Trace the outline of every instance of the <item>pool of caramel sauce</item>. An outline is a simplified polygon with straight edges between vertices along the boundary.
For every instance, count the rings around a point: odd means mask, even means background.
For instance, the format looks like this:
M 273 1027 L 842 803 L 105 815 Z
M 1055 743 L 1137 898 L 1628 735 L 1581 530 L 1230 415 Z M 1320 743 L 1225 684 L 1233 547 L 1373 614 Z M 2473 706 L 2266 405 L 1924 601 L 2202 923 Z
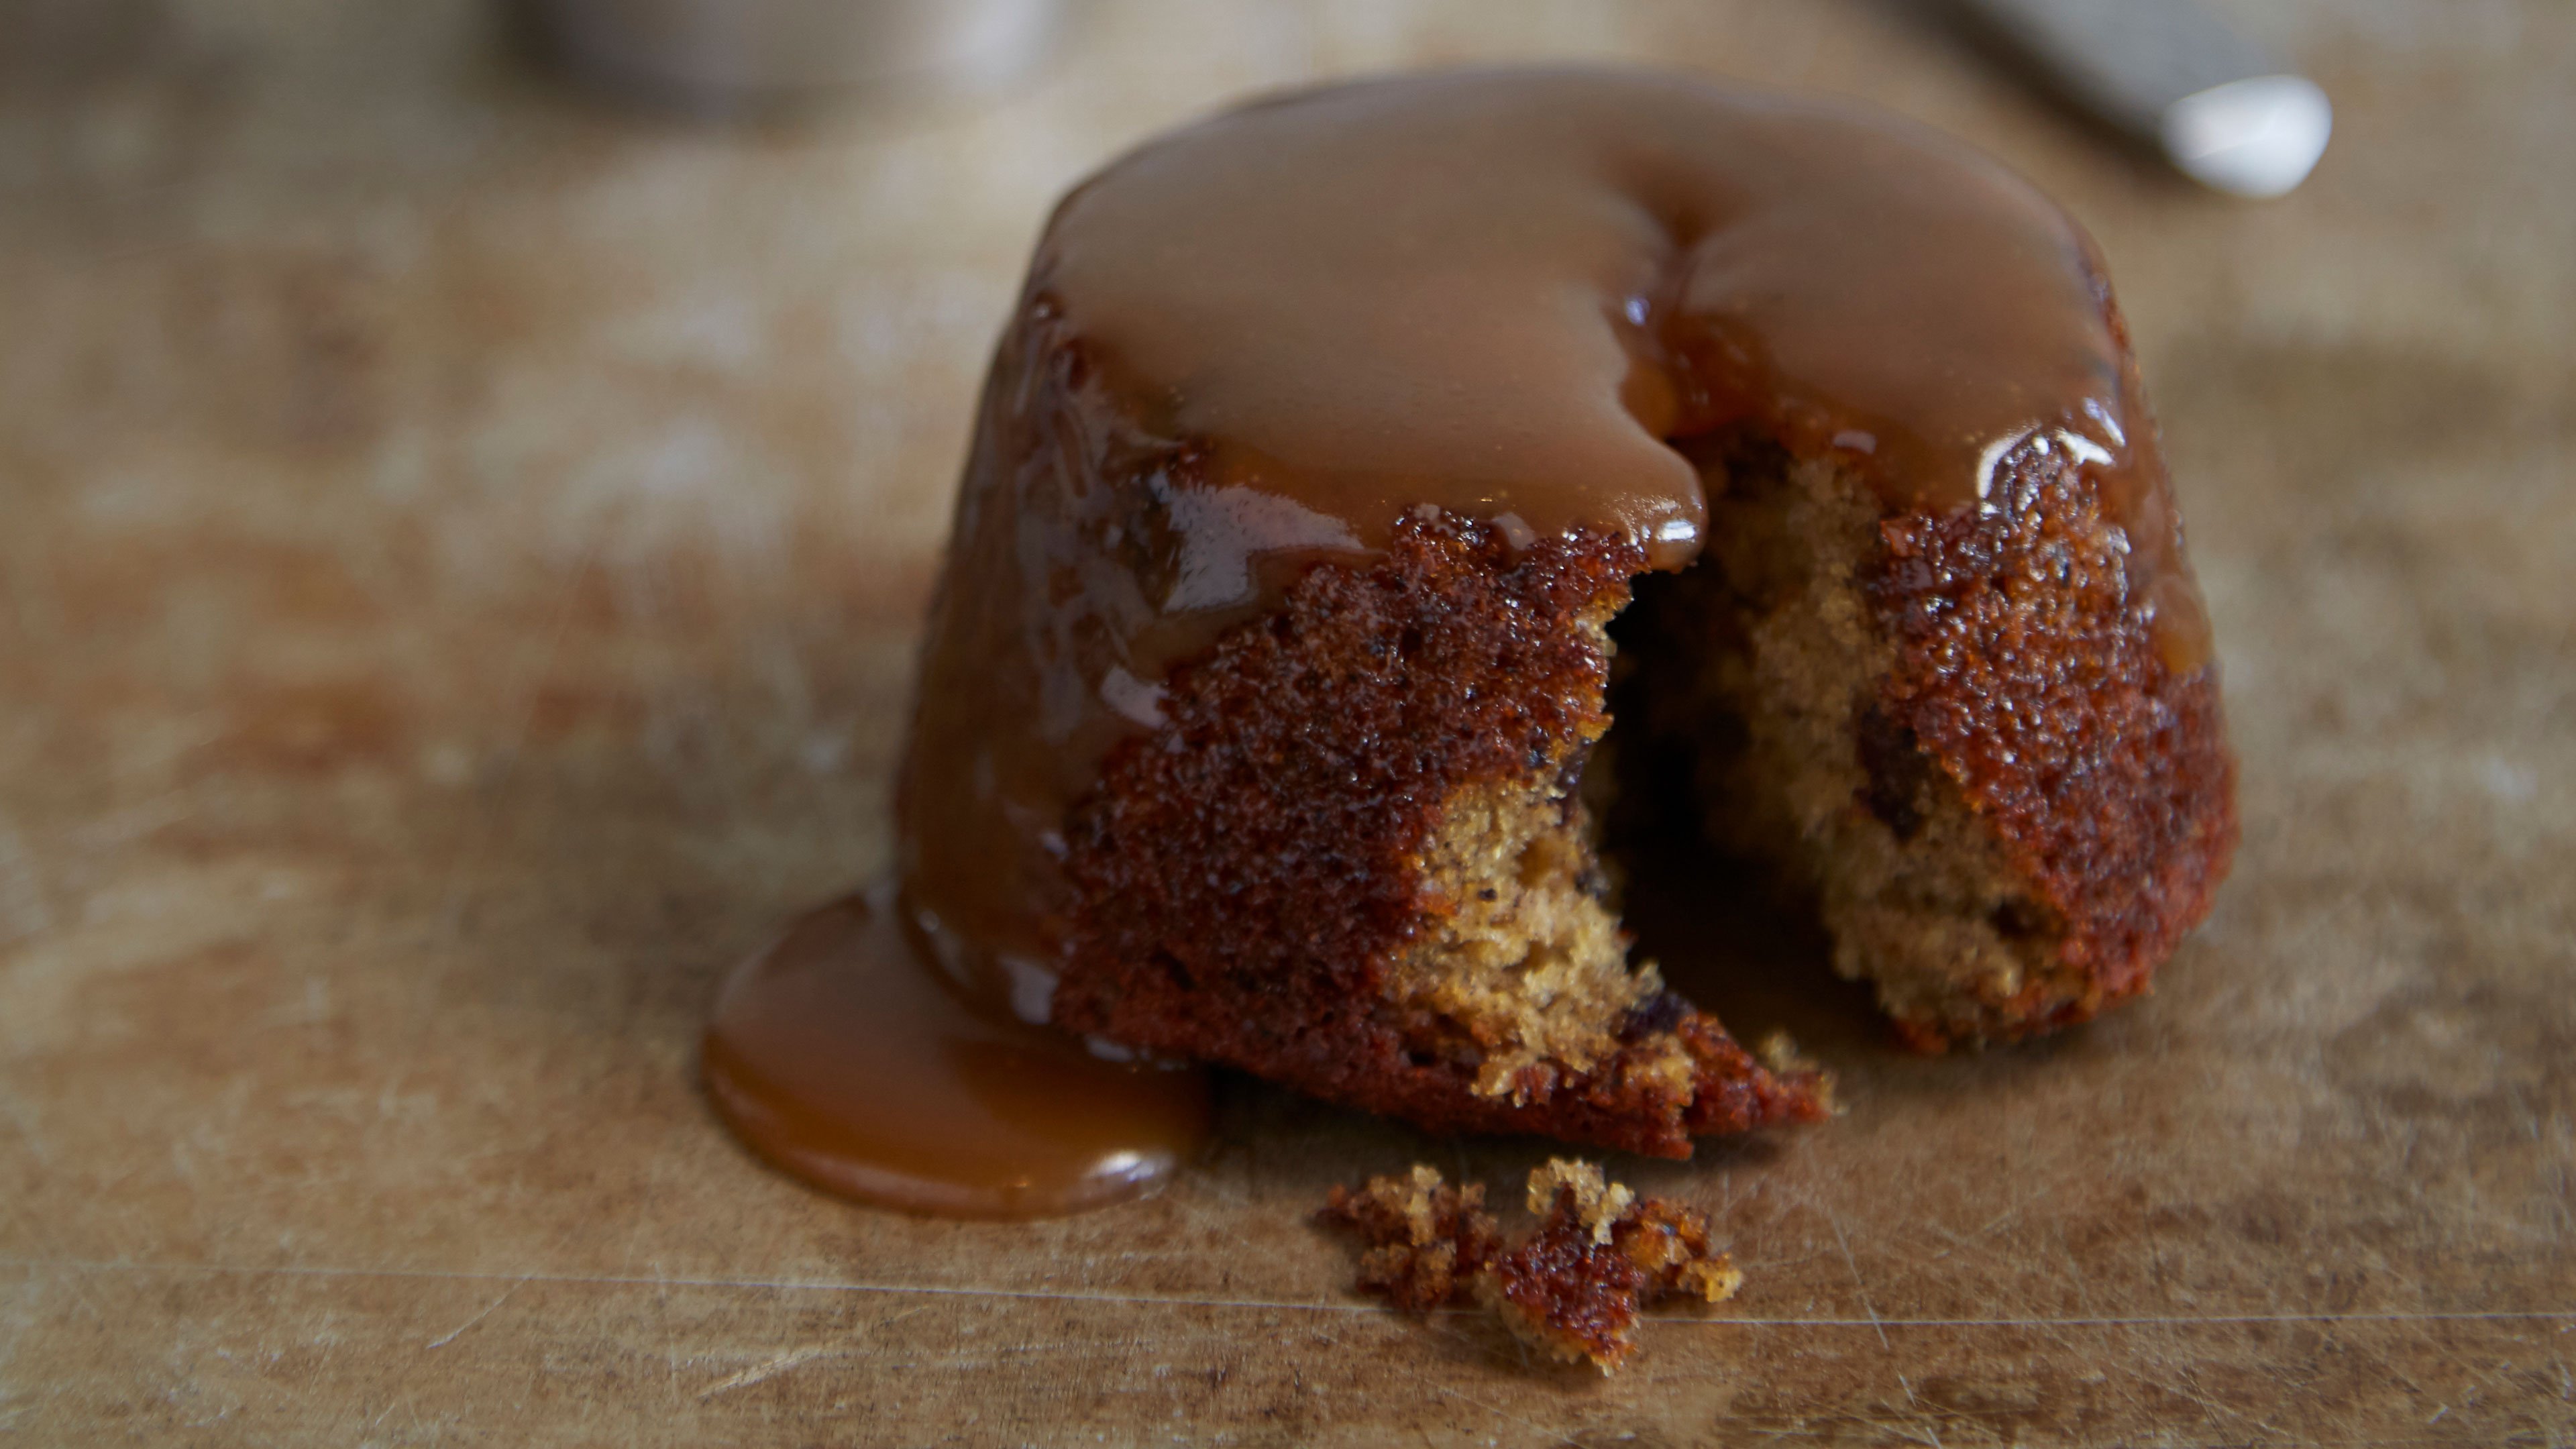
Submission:
M 873 1204 L 947 1216 L 1014 1219 L 1073 1213 L 1129 1199 L 1156 1188 L 1192 1155 L 1209 1132 L 1210 1102 L 1205 1072 L 1106 1059 L 1077 1037 L 1020 1019 L 1007 1000 L 955 977 L 943 963 L 927 928 L 886 885 L 814 910 L 731 975 L 703 1040 L 706 1088 L 720 1116 L 759 1156 L 820 1188 Z

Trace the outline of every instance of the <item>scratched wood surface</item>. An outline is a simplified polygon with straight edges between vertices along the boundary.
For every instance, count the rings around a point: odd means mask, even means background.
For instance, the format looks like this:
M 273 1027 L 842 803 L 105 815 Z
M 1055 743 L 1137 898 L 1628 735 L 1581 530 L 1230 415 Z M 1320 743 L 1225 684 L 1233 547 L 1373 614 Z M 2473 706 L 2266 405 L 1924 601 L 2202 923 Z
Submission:
M 13 9 L 0 50 L 0 1442 L 242 1445 L 824 1443 L 2568 1443 L 2575 1440 L 2576 993 L 2576 363 L 2576 11 L 2555 0 L 2235 4 L 2335 94 L 2337 145 L 2310 187 L 2270 206 L 2201 196 L 2074 127 L 1908 11 L 1864 3 L 1110 3 L 1093 7 L 1052 70 L 997 106 L 746 133 L 634 118 L 568 93 L 516 58 L 479 4 L 117 3 Z M 1117 146 L 1246 89 L 1391 65 L 1539 55 L 1633 57 L 1873 98 L 1989 145 L 2071 203 L 2111 255 L 2165 422 L 2226 667 L 2247 831 L 2234 882 L 2151 1001 L 2046 1046 L 1934 1060 L 1897 1056 L 1796 930 L 1668 913 L 1658 944 L 1748 1030 L 1787 1022 L 1844 1075 L 1851 1114 L 1826 1128 L 1625 1174 L 1710 1208 L 1751 1278 L 1737 1303 L 1651 1326 L 1642 1363 L 1618 1382 L 1534 1365 L 1471 1316 L 1403 1322 L 1346 1297 L 1349 1258 L 1306 1221 L 1329 1182 L 1423 1158 L 1506 1184 L 1540 1155 L 1534 1144 L 1435 1141 L 1233 1082 L 1212 1155 L 1158 1201 L 1025 1230 L 916 1221 L 827 1202 L 749 1162 L 707 1118 L 691 1045 L 717 975 L 791 913 L 875 871 L 909 658 L 984 353 L 1049 198 Z

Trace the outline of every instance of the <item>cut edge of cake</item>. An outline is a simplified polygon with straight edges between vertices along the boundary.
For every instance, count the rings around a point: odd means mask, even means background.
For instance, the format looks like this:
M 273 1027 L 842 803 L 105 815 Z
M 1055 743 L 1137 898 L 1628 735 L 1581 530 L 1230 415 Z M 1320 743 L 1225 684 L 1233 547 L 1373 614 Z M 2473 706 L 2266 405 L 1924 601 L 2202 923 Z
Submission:
M 1515 543 L 1494 525 L 1442 515 L 1410 514 L 1378 561 L 1310 566 L 1273 612 L 1240 625 L 1168 679 L 1162 729 L 1117 747 L 1069 833 L 1077 944 L 1056 1007 L 1065 1024 L 1153 1051 L 1231 1063 L 1319 1096 L 1442 1130 L 1527 1131 L 1664 1156 L 1687 1156 L 1690 1137 L 1830 1116 L 1830 1078 L 1784 1053 L 1775 1071 L 1631 956 L 1594 819 L 1602 772 L 1627 791 L 1695 793 L 1704 831 L 1820 911 L 1841 973 L 1869 978 L 1901 1034 L 1923 1049 L 2049 1031 L 2144 990 L 2153 967 L 2205 909 L 2234 837 L 2213 673 L 2165 667 L 2143 601 L 2127 598 L 2117 533 L 2068 460 L 2007 455 L 1997 504 L 1951 519 L 1891 509 L 1857 473 L 1738 435 L 1693 445 L 1712 499 L 1708 552 L 1679 574 L 1648 573 L 1636 545 L 1587 535 Z M 1623 714 L 1614 769 L 1586 774 L 1614 719 Z

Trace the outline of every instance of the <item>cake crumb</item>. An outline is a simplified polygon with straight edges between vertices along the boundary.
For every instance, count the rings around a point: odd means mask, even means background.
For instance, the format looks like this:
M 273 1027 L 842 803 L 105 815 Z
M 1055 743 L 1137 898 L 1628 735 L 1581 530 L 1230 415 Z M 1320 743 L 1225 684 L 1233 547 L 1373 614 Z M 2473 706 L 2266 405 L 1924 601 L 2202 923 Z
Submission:
M 1422 1312 L 1465 1296 L 1472 1278 L 1488 1271 L 1501 1243 L 1495 1219 L 1483 1209 L 1484 1187 L 1474 1183 L 1462 1189 L 1446 1185 L 1437 1169 L 1417 1163 L 1406 1177 L 1377 1176 L 1358 1192 L 1335 1186 L 1321 1215 L 1326 1222 L 1354 1230 L 1370 1245 L 1361 1259 L 1357 1282 L 1361 1289 L 1385 1296 L 1399 1308 Z
M 1640 1309 L 1666 1299 L 1693 1298 L 1713 1303 L 1732 1297 L 1744 1280 L 1726 1253 L 1710 1251 L 1705 1214 L 1685 1205 L 1637 1195 L 1587 1161 L 1554 1158 L 1528 1175 L 1526 1203 L 1538 1224 L 1506 1247 L 1493 1217 L 1483 1210 L 1483 1186 L 1450 1187 L 1435 1168 L 1417 1164 L 1406 1177 L 1375 1176 L 1359 1191 L 1335 1187 L 1321 1216 L 1326 1222 L 1355 1231 L 1368 1245 L 1360 1261 L 1358 1286 L 1413 1312 L 1473 1300 L 1496 1314 L 1520 1337 L 1565 1362 L 1589 1361 L 1606 1375 L 1620 1369 L 1636 1349 L 1635 1327 Z
M 1546 1215 L 1566 1205 L 1598 1245 L 1610 1243 L 1614 1226 L 1636 1202 L 1634 1192 L 1624 1185 L 1608 1182 L 1598 1167 L 1580 1160 L 1553 1158 L 1529 1175 L 1525 1205 L 1533 1215 Z
M 1787 1030 L 1774 1029 L 1755 1046 L 1754 1055 L 1766 1070 L 1785 1080 L 1812 1080 L 1815 1084 L 1814 1099 L 1823 1116 L 1841 1116 L 1845 1108 L 1834 1097 L 1835 1080 L 1815 1059 L 1804 1052 Z

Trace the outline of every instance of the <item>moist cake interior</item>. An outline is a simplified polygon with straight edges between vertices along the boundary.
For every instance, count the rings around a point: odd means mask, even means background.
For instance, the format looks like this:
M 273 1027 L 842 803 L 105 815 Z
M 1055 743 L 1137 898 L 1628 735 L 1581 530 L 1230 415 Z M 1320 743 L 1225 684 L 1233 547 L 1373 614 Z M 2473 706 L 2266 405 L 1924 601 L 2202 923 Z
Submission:
M 1712 499 L 1707 552 L 1683 572 L 1640 574 L 1626 609 L 1595 622 L 1611 649 L 1608 733 L 1554 774 L 1543 772 L 1453 800 L 1424 863 L 1455 911 L 1396 967 L 1388 995 L 1411 1012 L 1413 1040 L 1463 1032 L 1456 1059 L 1476 1061 L 1479 1092 L 1510 1096 L 1516 1075 L 1543 1061 L 1588 1072 L 1626 1048 L 1625 1071 L 1648 1065 L 1689 1080 L 1686 1056 L 1637 1050 L 1678 1012 L 1653 961 L 1632 963 L 1619 916 L 1626 851 L 1664 848 L 1678 829 L 1697 832 L 1719 857 L 1760 877 L 1775 907 L 1822 919 L 1839 974 L 1873 981 L 1881 1005 L 1901 1023 L 1939 1022 L 1947 1029 L 1919 1044 L 1987 1034 L 1957 1003 L 2010 999 L 2060 967 L 2058 913 L 2033 897 L 1957 784 L 1872 702 L 1893 656 L 1866 591 L 1877 570 L 1883 505 L 1866 480 L 1832 464 L 1797 460 L 1757 438 L 1736 434 L 1692 447 Z M 1746 892 L 1709 890 L 1741 907 Z M 1692 889 L 1659 871 L 1661 889 Z

